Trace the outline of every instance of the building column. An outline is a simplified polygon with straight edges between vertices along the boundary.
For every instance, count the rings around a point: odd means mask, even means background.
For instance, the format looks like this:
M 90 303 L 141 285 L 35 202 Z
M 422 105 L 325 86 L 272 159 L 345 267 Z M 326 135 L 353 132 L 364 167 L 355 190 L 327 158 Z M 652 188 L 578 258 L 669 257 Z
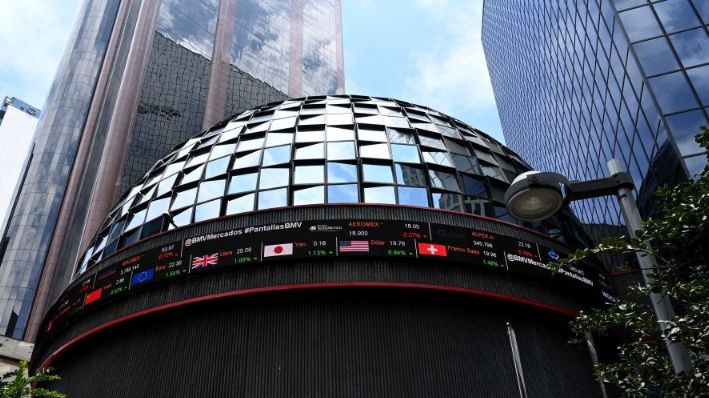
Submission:
M 231 53 L 234 37 L 235 12 L 238 0 L 221 0 L 218 15 L 213 49 L 208 91 L 202 128 L 205 129 L 213 125 L 222 120 L 226 117 L 226 103 L 229 80 L 229 75 L 231 60 Z
M 288 91 L 287 93 L 289 97 L 300 97 L 304 94 L 302 93 L 303 79 L 303 4 L 303 0 L 291 0 L 290 15 L 290 37 L 289 60 L 288 85 Z

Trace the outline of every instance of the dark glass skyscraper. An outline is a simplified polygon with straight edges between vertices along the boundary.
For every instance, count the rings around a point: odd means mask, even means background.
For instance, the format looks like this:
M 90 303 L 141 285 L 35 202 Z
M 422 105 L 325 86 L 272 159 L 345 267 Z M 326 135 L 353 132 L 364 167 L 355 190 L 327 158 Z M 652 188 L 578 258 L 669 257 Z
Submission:
M 0 330 L 15 338 L 34 339 L 32 325 L 42 316 L 48 298 L 53 298 L 68 283 L 79 251 L 84 249 L 118 197 L 138 180 L 169 149 L 225 117 L 263 103 L 308 94 L 331 94 L 343 92 L 344 84 L 340 8 L 340 0 L 86 0 L 82 6 L 38 126 L 37 141 L 24 185 L 6 235 L 8 245 L 0 267 Z M 8 329 L 8 319 L 13 312 L 17 314 L 15 326 Z
M 605 161 L 615 156 L 625 163 L 635 182 L 638 202 L 645 215 L 653 212 L 652 194 L 659 185 L 690 178 L 706 165 L 707 159 L 693 139 L 700 125 L 706 125 L 709 102 L 709 2 L 701 0 L 676 0 L 656 1 L 636 0 L 540 1 L 532 0 L 516 2 L 497 0 L 486 0 L 484 5 L 483 43 L 505 136 L 510 146 L 536 168 L 560 172 L 578 180 L 606 176 Z M 591 225 L 618 225 L 621 221 L 615 200 L 594 199 L 580 203 L 576 208 L 582 220 Z

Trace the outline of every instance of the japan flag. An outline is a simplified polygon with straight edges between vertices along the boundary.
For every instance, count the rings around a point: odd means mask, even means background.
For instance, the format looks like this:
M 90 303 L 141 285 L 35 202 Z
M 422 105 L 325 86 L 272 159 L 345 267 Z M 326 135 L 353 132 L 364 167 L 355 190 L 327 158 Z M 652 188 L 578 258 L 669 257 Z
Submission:
M 263 257 L 267 257 L 289 255 L 293 255 L 293 243 L 281 243 L 283 244 L 268 245 L 264 246 L 264 250 Z

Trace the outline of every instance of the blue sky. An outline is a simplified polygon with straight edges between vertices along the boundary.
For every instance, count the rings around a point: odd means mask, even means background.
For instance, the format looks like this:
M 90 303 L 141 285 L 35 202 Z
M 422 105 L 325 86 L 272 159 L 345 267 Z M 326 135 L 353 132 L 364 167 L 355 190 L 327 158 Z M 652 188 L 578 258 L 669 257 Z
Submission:
M 342 0 L 346 84 L 348 93 L 392 97 L 428 106 L 455 117 L 484 131 L 504 142 L 500 126 L 480 40 L 482 0 Z M 15 96 L 37 107 L 43 107 L 80 1 L 76 0 L 47 1 L 43 0 L 6 1 L 0 14 L 0 35 L 3 39 L 0 48 L 0 96 Z

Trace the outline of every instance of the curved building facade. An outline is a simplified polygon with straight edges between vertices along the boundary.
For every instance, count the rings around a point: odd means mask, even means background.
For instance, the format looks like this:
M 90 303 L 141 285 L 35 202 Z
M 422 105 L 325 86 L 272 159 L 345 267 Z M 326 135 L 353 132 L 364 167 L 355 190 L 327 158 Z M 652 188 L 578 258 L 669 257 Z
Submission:
M 90 396 L 513 396 L 523 387 L 532 396 L 592 396 L 597 393 L 588 354 L 567 344 L 567 321 L 580 310 L 612 297 L 605 272 L 590 263 L 552 275 L 546 264 L 570 251 L 579 238 L 569 226 L 575 222 L 567 213 L 545 224 L 518 225 L 505 213 L 501 197 L 512 178 L 530 168 L 516 155 L 480 131 L 432 109 L 391 99 L 341 95 L 299 98 L 270 104 L 238 114 L 178 146 L 156 163 L 113 209 L 79 263 L 72 281 L 42 322 L 33 360 L 34 367 L 52 365 L 63 378 L 55 387 L 73 397 Z

